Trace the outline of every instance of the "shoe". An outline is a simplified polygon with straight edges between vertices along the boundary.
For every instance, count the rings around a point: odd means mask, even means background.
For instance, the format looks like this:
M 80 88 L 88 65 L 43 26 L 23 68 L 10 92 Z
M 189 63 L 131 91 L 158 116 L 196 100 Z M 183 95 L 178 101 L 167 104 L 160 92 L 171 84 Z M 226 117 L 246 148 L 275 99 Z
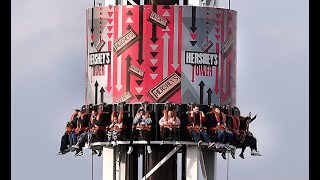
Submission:
M 150 146 L 148 144 L 147 149 L 148 153 L 150 154 L 152 151 Z
M 96 150 L 92 150 L 92 155 L 96 155 L 97 154 Z
M 75 145 L 73 145 L 72 148 L 77 149 L 79 148 L 79 145 L 77 144 Z
M 234 152 L 230 152 L 231 155 L 234 160 L 235 158 L 235 153 Z
M 242 153 L 238 155 L 243 159 L 245 159 L 243 154 Z
M 113 146 L 116 146 L 117 144 L 114 140 L 112 143 Z
M 202 141 L 200 140 L 198 143 L 198 147 L 200 147 L 202 145 Z
M 219 143 L 215 143 L 215 148 L 217 149 L 221 148 L 221 146 L 222 144 L 218 142 Z
M 232 150 L 231 149 L 230 145 L 228 144 L 224 144 L 224 148 L 228 151 Z
M 178 140 L 177 142 L 176 140 L 175 145 L 177 146 L 181 146 L 181 145 Z
M 82 153 L 84 152 L 80 151 L 74 155 L 76 156 L 74 157 L 78 156 L 82 156 L 84 154 Z
M 106 141 L 106 146 L 110 146 L 111 144 L 111 142 L 109 140 L 107 143 Z
M 224 152 L 222 152 L 221 155 L 223 159 L 226 159 L 226 153 Z
M 69 148 L 70 152 L 74 152 L 75 150 L 76 149 L 72 146 Z
M 100 150 L 99 149 L 98 157 L 100 157 L 102 155 L 102 151 Z
M 251 153 L 252 156 L 263 156 L 257 151 L 259 150 L 252 150 Z
M 128 149 L 127 154 L 131 154 L 133 150 L 133 147 L 131 146 L 129 146 L 129 151 Z
M 209 144 L 208 147 L 209 148 L 215 145 L 215 142 L 213 142 Z
M 164 141 L 163 141 L 159 144 L 162 145 L 164 144 Z
M 58 155 L 62 155 L 67 153 L 64 151 L 60 151 L 56 154 Z

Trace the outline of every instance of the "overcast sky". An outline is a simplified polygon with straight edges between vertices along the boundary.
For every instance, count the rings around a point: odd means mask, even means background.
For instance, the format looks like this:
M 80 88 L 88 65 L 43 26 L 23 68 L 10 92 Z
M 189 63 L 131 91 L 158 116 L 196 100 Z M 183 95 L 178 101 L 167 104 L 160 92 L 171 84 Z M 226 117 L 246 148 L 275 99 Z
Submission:
M 259 157 L 251 156 L 249 148 L 245 153 L 245 161 L 238 156 L 240 149 L 236 154 L 236 159 L 229 159 L 229 173 L 227 177 L 227 161 L 218 156 L 218 169 L 217 179 L 242 180 L 309 180 L 309 46 L 309 2 L 294 0 L 271 0 L 267 1 L 247 0 L 231 0 L 231 9 L 238 11 L 237 20 L 237 104 L 243 114 L 250 112 L 259 116 L 251 125 L 250 129 L 255 135 L 258 141 L 258 148 L 263 156 Z M 91 154 L 90 150 L 85 150 L 83 157 L 73 157 L 74 153 L 70 153 L 63 156 L 56 155 L 58 151 L 65 124 L 74 109 L 84 104 L 85 90 L 85 70 L 86 41 L 85 36 L 85 10 L 94 3 L 88 0 L 57 0 L 53 1 L 43 0 L 11 0 L 11 7 L 11 58 L 11 115 L 12 119 L 11 128 L 11 180 L 53 180 L 76 179 L 87 180 L 91 179 Z M 93 161 L 94 171 L 94 179 L 102 180 L 102 157 L 94 157 Z M 227 0 L 220 0 L 220 6 L 228 8 Z

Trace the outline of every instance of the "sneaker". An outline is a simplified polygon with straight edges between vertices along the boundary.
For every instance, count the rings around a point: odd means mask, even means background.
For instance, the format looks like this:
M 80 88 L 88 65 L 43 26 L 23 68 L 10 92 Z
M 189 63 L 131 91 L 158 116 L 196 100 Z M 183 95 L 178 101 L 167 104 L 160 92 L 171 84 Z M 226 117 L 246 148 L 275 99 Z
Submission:
M 129 146 L 129 151 L 128 149 L 127 154 L 131 154 L 133 150 L 133 147 L 131 146 Z
M 74 152 L 75 150 L 75 148 L 71 146 L 70 148 L 70 152 Z
M 226 159 L 226 153 L 224 152 L 222 152 L 221 155 L 223 159 Z
M 236 153 L 232 152 L 230 153 L 233 159 L 235 159 L 235 154 Z
M 164 144 L 164 141 L 163 141 L 159 144 L 162 145 Z
M 202 145 L 202 141 L 200 140 L 198 143 L 198 147 L 200 147 Z
M 238 155 L 243 159 L 245 159 L 243 154 L 242 153 Z
M 98 157 L 100 157 L 102 155 L 102 151 L 100 150 L 99 149 Z
M 118 145 L 117 144 L 114 140 L 111 144 L 114 146 Z
M 217 149 L 221 148 L 221 143 L 217 142 L 219 143 L 215 143 L 215 148 Z
M 62 155 L 67 153 L 64 151 L 60 151 L 56 154 L 58 155 Z
M 96 155 L 97 154 L 96 150 L 92 150 L 92 155 Z
M 215 142 L 213 142 L 209 144 L 208 147 L 209 148 L 215 145 Z
M 76 156 L 74 157 L 78 156 L 82 156 L 84 154 L 82 153 L 84 152 L 80 151 L 74 155 Z
M 224 148 L 228 151 L 232 150 L 231 149 L 230 145 L 228 144 L 224 144 Z
M 150 154 L 152 151 L 150 146 L 148 144 L 147 149 L 148 153 Z
M 77 144 L 75 145 L 73 145 L 72 148 L 77 149 L 79 148 L 79 145 Z
M 107 143 L 106 141 L 106 146 L 110 146 L 111 144 L 111 142 L 109 140 Z
M 251 153 L 252 156 L 263 156 L 257 151 L 259 150 L 252 150 Z

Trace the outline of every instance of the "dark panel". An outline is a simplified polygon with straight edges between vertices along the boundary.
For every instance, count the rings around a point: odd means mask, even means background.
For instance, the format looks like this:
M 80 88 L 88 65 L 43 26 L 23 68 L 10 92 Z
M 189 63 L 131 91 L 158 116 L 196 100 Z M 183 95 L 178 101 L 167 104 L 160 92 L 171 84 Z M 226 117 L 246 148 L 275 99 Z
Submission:
M 133 147 L 133 151 L 130 155 L 126 154 L 127 158 L 126 167 L 126 180 L 137 180 L 138 178 L 138 148 L 134 146 Z M 126 152 L 128 149 L 129 148 L 126 148 Z
M 174 155 L 169 158 L 171 159 L 169 159 L 149 177 L 149 180 L 176 180 L 177 175 L 176 158 L 177 157 L 176 152 Z M 149 165 L 146 173 L 150 171 L 153 167 L 157 165 L 157 163 L 161 161 L 174 147 L 175 146 L 169 145 L 165 145 L 159 146 L 161 145 L 156 145 L 152 147 L 152 153 L 146 156 L 148 164 Z

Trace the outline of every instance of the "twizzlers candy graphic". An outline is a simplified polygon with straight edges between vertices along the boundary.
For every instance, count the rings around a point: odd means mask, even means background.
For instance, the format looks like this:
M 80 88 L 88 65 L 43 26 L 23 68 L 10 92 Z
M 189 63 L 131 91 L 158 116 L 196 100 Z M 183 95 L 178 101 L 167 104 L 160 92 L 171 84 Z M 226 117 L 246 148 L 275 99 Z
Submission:
M 159 83 L 151 89 L 148 91 L 148 95 L 156 102 L 163 102 L 167 100 L 171 97 L 180 89 L 181 85 L 181 75 L 177 72 L 175 70 L 175 72 L 171 74 L 164 79 Z
M 124 34 L 115 41 L 113 45 L 114 49 L 117 53 L 117 56 L 121 55 L 121 53 L 122 53 L 133 44 L 139 39 L 139 37 L 137 33 L 132 30 L 134 29 L 130 29 L 129 31 Z

